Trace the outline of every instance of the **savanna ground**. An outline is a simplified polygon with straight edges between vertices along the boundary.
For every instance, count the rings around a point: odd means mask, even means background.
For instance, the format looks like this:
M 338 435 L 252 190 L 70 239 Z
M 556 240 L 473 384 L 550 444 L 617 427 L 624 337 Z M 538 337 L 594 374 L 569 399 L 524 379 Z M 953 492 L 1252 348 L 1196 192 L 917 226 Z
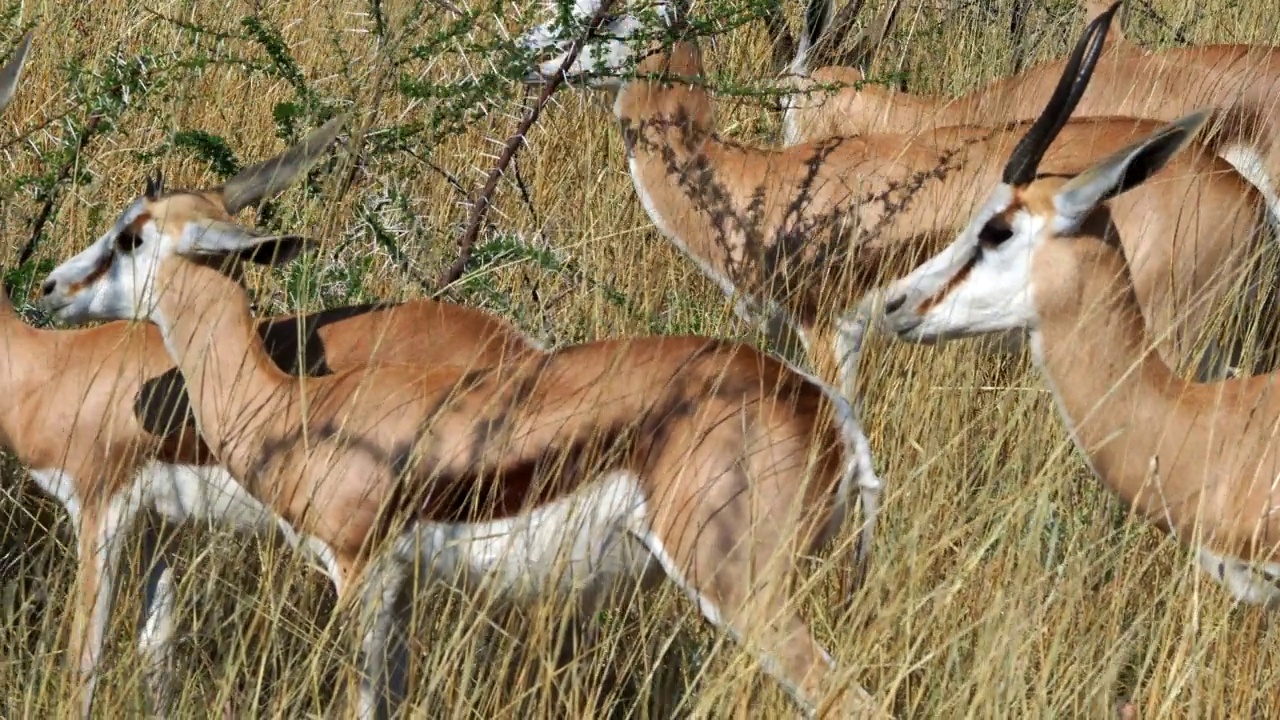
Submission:
M 29 26 L 38 28 L 23 84 L 1 123 L 5 280 L 20 306 L 30 297 L 31 280 L 96 236 L 157 167 L 173 186 L 212 184 L 344 109 L 366 133 L 360 165 L 341 179 L 318 173 L 256 217 L 257 223 L 325 238 L 321 252 L 295 266 L 250 278 L 261 309 L 279 312 L 432 293 L 456 250 L 472 197 L 529 102 L 501 42 L 536 21 L 534 4 L 455 0 L 128 3 L 11 3 L 0 16 L 5 52 Z M 797 602 L 844 669 L 903 716 L 1109 716 L 1117 698 L 1132 698 L 1142 716 L 1280 717 L 1280 635 L 1259 610 L 1237 607 L 1169 539 L 1135 521 L 1092 479 L 1053 412 L 1051 400 L 1024 358 L 994 359 L 969 342 L 943 348 L 906 347 L 875 338 L 864 357 L 865 421 L 888 490 L 872 574 L 846 607 L 834 574 L 817 575 Z M 634 196 L 616 127 L 600 96 L 562 88 L 504 179 L 465 275 L 442 296 L 493 310 L 553 345 L 615 335 L 677 332 L 746 337 L 720 293 L 661 241 Z M 444 591 L 424 593 L 415 612 L 410 700 L 416 717 L 566 716 L 671 717 L 790 713 L 790 705 L 732 642 L 719 639 L 674 591 L 624 603 L 603 617 L 601 645 L 554 678 L 550 663 L 555 607 L 527 618 L 490 618 L 462 597 Z M 326 714 L 349 647 L 328 620 L 333 597 L 320 573 L 302 568 L 293 554 L 203 528 L 182 535 L 177 714 L 308 717 Z M 63 668 L 73 577 L 71 529 L 59 508 L 25 483 L 20 467 L 8 463 L 0 504 L 0 717 L 58 717 L 72 713 L 70 675 Z M 1015 53 L 1008 0 L 939 0 L 912 4 L 880 56 L 879 73 L 916 91 L 959 92 L 1008 71 Z M 723 134 L 745 142 L 775 144 L 780 121 L 765 90 L 773 75 L 758 0 L 717 0 L 696 12 L 726 18 L 714 42 L 704 40 Z M 1131 6 L 1123 15 L 1128 36 L 1150 46 L 1218 41 L 1273 43 L 1280 34 L 1267 1 L 1198 4 L 1163 1 Z M 133 717 L 144 709 L 137 657 L 129 641 L 139 598 L 127 590 L 120 598 L 95 714 Z M 1032 2 L 1020 44 L 1030 60 L 1062 55 L 1082 26 L 1073 2 Z M 787 5 L 794 28 L 801 8 Z

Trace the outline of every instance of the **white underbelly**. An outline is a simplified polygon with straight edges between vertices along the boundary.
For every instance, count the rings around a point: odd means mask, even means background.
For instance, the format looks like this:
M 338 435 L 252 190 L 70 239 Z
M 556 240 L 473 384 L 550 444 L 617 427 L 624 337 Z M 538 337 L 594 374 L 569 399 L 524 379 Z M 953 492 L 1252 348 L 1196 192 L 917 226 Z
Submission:
M 174 521 L 208 521 L 250 533 L 274 531 L 277 522 L 274 513 L 250 494 L 221 466 L 172 465 L 165 463 L 153 462 L 144 467 L 137 480 L 142 493 L 156 512 Z
M 144 506 L 149 506 L 161 515 L 173 521 L 201 523 L 255 536 L 268 536 L 280 533 L 291 547 L 301 550 L 336 582 L 333 554 L 325 544 L 314 538 L 302 537 L 270 508 L 252 495 L 222 466 L 172 465 L 153 461 L 141 471 L 135 484 Z
M 633 474 L 618 472 L 608 474 L 573 494 L 513 518 L 479 524 L 422 523 L 398 539 L 394 552 L 406 562 L 419 562 L 431 577 L 495 599 L 516 602 L 572 594 L 599 595 L 624 585 L 650 586 L 661 574 L 648 549 L 631 534 L 648 532 L 645 496 Z
M 174 522 L 207 521 L 251 533 L 275 532 L 278 521 L 273 512 L 250 494 L 221 466 L 177 465 L 152 461 L 141 467 L 130 484 L 114 493 L 110 501 L 116 512 L 132 514 L 141 511 L 152 510 Z M 59 501 L 76 520 L 80 513 L 79 480 L 58 469 L 31 469 L 28 474 L 42 490 Z

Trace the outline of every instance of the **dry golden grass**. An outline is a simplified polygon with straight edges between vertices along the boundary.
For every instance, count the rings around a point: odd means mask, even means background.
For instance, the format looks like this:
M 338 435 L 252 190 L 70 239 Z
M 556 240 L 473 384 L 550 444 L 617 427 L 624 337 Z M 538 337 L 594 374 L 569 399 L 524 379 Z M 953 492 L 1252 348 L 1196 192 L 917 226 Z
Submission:
M 865 420 L 888 489 L 873 573 L 843 610 L 839 582 L 827 573 L 799 599 L 816 632 L 850 675 L 906 717 L 1110 717 L 1116 699 L 1133 697 L 1141 717 L 1280 717 L 1280 636 L 1259 610 L 1236 607 L 1169 538 L 1130 520 L 1085 468 L 1025 359 L 993 359 L 968 342 L 942 348 L 905 347 L 875 340 L 864 358 Z M 90 3 L 28 3 L 3 32 L 11 47 L 21 21 L 40 20 L 24 83 L 2 121 L 3 169 L 13 191 L 1 212 L 10 268 L 43 201 L 28 181 L 53 174 L 66 157 L 73 182 L 63 182 L 34 261 L 58 261 L 87 244 L 160 165 L 173 186 L 216 182 L 208 164 L 169 144 L 176 131 L 198 129 L 223 137 L 243 162 L 280 150 L 272 107 L 297 96 L 286 80 L 232 64 L 177 70 L 131 95 L 114 123 L 74 156 L 68 145 L 102 93 L 92 75 L 145 51 L 165 64 L 214 52 L 266 62 L 262 46 L 194 34 L 134 3 L 104 0 Z M 509 180 L 499 188 L 489 233 L 551 250 L 576 273 L 518 258 L 494 261 L 452 295 L 502 313 L 555 345 L 604 336 L 656 332 L 744 335 L 720 294 L 660 240 L 634 197 L 615 125 L 599 97 L 567 90 L 530 134 L 519 166 L 530 200 Z M 775 715 L 792 709 L 734 645 L 710 632 L 678 593 L 628 600 L 604 618 L 601 645 L 554 678 L 550 664 L 555 607 L 526 618 L 490 618 L 455 593 L 422 591 L 414 614 L 411 701 L 416 717 Z M 303 569 L 292 554 L 202 528 L 182 534 L 178 715 L 313 717 L 327 713 L 347 649 L 330 622 L 331 594 L 318 572 Z M 452 257 L 467 207 L 445 177 L 405 151 L 371 156 L 341 201 L 294 188 L 281 200 L 273 223 L 327 238 L 316 259 L 262 278 L 255 291 L 263 307 L 302 310 L 347 301 L 420 295 Z M 414 10 L 410 0 L 376 3 L 287 0 L 273 3 L 158 2 L 149 9 L 169 18 L 239 33 L 241 17 L 256 13 L 278 29 L 315 95 L 355 111 L 358 124 L 376 129 L 422 119 L 437 101 L 412 101 L 397 89 L 401 78 L 466 78 L 491 60 L 477 54 L 420 60 L 391 71 L 370 34 L 378 7 L 394 29 Z M 76 709 L 64 655 L 73 564 L 69 524 L 10 464 L 5 467 L 0 536 L 0 717 L 64 717 Z M 957 92 L 993 78 L 1009 65 L 1008 1 L 935 3 L 906 17 L 886 52 L 915 90 Z M 522 108 L 522 89 L 507 83 L 463 134 L 408 147 L 458 179 L 468 191 L 479 185 Z M 1163 0 L 1155 9 L 1193 41 L 1276 41 L 1272 7 L 1260 0 L 1203 7 Z M 121 595 L 96 708 L 103 717 L 137 716 L 144 702 L 131 635 L 139 598 L 130 591 Z M 716 80 L 750 84 L 768 77 L 764 37 L 754 23 L 719 38 L 707 55 Z M 1028 24 L 1036 59 L 1062 54 L 1081 26 L 1068 1 L 1040 2 Z M 776 142 L 778 118 L 758 103 L 725 101 L 719 111 L 723 132 L 747 142 Z M 1172 32 L 1134 8 L 1126 16 L 1129 37 L 1151 45 L 1170 41 Z M 452 17 L 445 4 L 426 0 L 414 43 Z M 521 29 L 511 10 L 480 17 L 477 36 Z M 396 250 L 376 241 L 370 215 L 388 229 Z

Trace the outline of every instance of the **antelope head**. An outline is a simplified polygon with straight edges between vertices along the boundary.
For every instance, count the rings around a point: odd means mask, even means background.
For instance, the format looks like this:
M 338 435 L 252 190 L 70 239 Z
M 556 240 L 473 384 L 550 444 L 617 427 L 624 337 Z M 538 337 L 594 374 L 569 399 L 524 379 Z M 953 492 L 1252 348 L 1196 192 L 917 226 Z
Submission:
M 346 119 L 341 116 L 330 121 L 279 156 L 245 169 L 220 188 L 196 191 L 166 191 L 158 174 L 147 181 L 143 194 L 127 206 L 110 229 L 80 253 L 62 263 L 47 276 L 41 288 L 41 306 L 57 318 L 68 323 L 120 319 L 148 320 L 155 309 L 157 268 L 175 257 L 232 268 L 240 263 L 277 264 L 288 262 L 310 246 L 309 240 L 293 235 L 263 235 L 232 220 L 233 213 L 276 195 L 301 176 L 327 151 Z
M 1118 248 L 1118 239 L 1103 204 L 1114 196 L 1139 185 L 1161 169 L 1199 130 L 1211 113 L 1208 109 L 1192 113 L 1099 161 L 1080 174 L 1070 177 L 1037 175 L 1038 164 L 1083 93 L 1102 48 L 1116 4 L 1090 24 L 1075 49 L 1046 108 L 1011 153 L 1001 180 L 977 214 L 951 245 L 890 286 L 887 293 L 885 325 L 901 339 L 924 343 L 1011 330 L 1035 330 L 1050 298 L 1077 297 L 1070 287 L 1081 270 L 1068 253 L 1054 252 L 1065 243 L 1081 243 L 1088 237 Z
M 529 84 L 539 84 L 561 72 L 569 83 L 582 83 L 589 87 L 615 92 L 622 86 L 627 71 L 657 38 L 645 30 L 656 25 L 647 17 L 655 14 L 660 24 L 667 27 L 674 25 L 677 14 L 676 8 L 665 0 L 657 0 L 651 4 L 631 3 L 626 14 L 606 16 L 598 30 L 581 49 L 573 63 L 562 69 L 572 44 L 583 39 L 590 23 L 604 0 L 575 0 L 570 10 L 571 24 L 567 27 L 555 20 L 536 26 L 521 37 L 518 44 L 535 56 L 553 55 L 550 59 L 537 63 L 536 68 L 525 78 Z

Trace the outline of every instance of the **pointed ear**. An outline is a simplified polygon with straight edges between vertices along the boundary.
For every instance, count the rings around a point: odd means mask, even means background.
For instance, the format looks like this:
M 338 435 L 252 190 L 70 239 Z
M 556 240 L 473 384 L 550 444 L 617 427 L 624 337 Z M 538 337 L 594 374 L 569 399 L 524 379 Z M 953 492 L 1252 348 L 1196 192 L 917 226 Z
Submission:
M 246 207 L 257 204 L 281 192 L 303 175 L 326 153 L 345 123 L 348 116 L 341 115 L 332 119 L 280 155 L 245 169 L 227 182 L 221 189 L 225 207 L 228 213 L 234 215 Z
M 159 199 L 163 194 L 163 172 L 157 169 L 154 175 L 147 178 L 144 190 L 144 197 L 153 201 Z
M 266 265 L 280 265 L 288 263 L 316 245 L 311 239 L 294 235 L 263 235 L 235 223 L 215 220 L 188 223 L 179 244 L 179 251 L 182 255 L 197 258 L 220 258 Z
M 1122 149 L 1103 159 L 1062 186 L 1054 196 L 1055 209 L 1065 225 L 1059 230 L 1077 227 L 1098 205 L 1144 182 L 1157 172 L 1193 138 L 1208 120 L 1211 109 L 1202 109 L 1169 123 L 1147 137 Z
M 12 58 L 0 71 L 0 112 L 4 109 L 13 98 L 24 66 L 33 35 L 33 31 L 29 31 L 19 43 Z

